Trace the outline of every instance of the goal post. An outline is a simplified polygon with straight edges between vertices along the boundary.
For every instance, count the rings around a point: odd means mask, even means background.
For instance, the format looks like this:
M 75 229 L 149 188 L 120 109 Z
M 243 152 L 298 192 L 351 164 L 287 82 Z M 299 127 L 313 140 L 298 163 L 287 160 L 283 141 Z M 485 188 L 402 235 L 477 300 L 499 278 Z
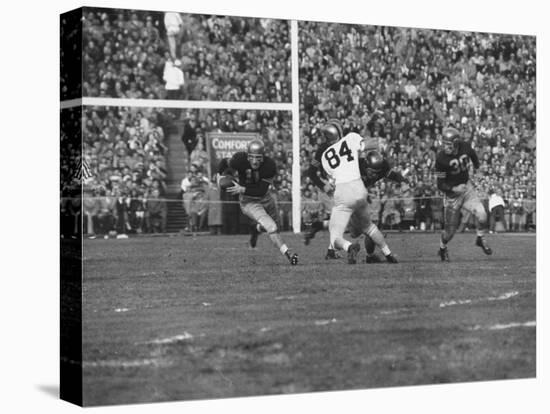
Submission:
M 201 101 L 154 99 L 142 99 L 95 97 L 85 97 L 62 101 L 59 109 L 66 109 L 74 107 L 125 107 L 129 108 L 182 109 L 242 110 L 263 111 L 284 111 L 291 112 L 292 123 L 291 127 L 292 133 L 292 164 L 290 165 L 292 178 L 292 229 L 294 233 L 299 233 L 301 228 L 301 202 L 300 131 L 299 72 L 298 37 L 298 22 L 290 19 L 291 61 L 291 87 L 292 95 L 291 102 L 262 102 L 218 101 Z M 207 133 L 207 146 L 210 161 L 208 167 L 211 176 L 215 159 L 219 155 L 211 146 L 214 133 Z M 241 138 L 245 141 L 250 140 L 252 136 L 259 136 L 259 130 L 250 134 L 244 133 L 237 133 L 236 138 Z

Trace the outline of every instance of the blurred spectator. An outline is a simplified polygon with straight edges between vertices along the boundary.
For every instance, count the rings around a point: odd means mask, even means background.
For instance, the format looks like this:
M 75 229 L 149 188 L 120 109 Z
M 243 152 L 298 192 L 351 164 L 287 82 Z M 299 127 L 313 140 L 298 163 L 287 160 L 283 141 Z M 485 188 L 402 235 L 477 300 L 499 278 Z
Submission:
M 135 188 L 131 190 L 129 198 L 126 200 L 128 213 L 128 218 L 129 226 L 132 232 L 139 234 L 143 232 L 144 223 L 145 215 L 145 203 L 141 192 L 140 192 Z
M 114 235 L 115 221 L 115 212 L 114 210 L 115 206 L 116 198 L 107 193 L 105 190 L 101 190 L 99 194 L 99 198 L 97 220 L 97 233 L 103 235 L 107 239 L 110 235 Z
M 167 208 L 167 204 L 165 200 L 160 198 L 160 192 L 158 189 L 154 189 L 151 194 L 151 198 L 147 200 L 147 207 L 149 223 L 150 228 L 149 229 L 150 232 L 155 233 L 159 232 L 164 233 L 166 232 Z
M 95 238 L 96 234 L 95 227 L 96 229 L 98 216 L 100 206 L 98 201 L 97 194 L 95 190 L 86 190 L 83 194 L 82 200 L 83 204 L 84 224 L 85 234 L 91 238 Z
M 524 208 L 526 215 L 526 230 L 536 230 L 536 197 L 533 189 L 533 193 L 530 195 L 530 199 L 524 199 Z
M 431 194 L 428 187 L 425 187 L 423 183 L 419 181 L 415 194 L 415 223 L 416 229 L 423 230 L 421 231 L 432 229 L 432 201 Z
M 125 235 L 130 228 L 128 218 L 128 213 L 126 201 L 126 198 L 124 194 L 117 191 L 116 193 L 115 210 L 115 216 L 116 220 L 115 229 L 118 235 Z
M 182 95 L 184 84 L 184 76 L 183 72 L 180 68 L 181 64 L 181 61 L 176 59 L 177 60 L 173 61 L 168 60 L 165 64 L 163 74 L 163 79 L 165 83 L 166 99 L 184 99 L 184 96 Z
M 178 41 L 182 31 L 183 21 L 179 13 L 173 12 L 165 12 L 164 15 L 164 25 L 165 25 L 169 49 L 172 59 L 177 59 L 178 57 L 176 51 L 177 51 Z
M 188 230 L 194 233 L 200 230 L 207 216 L 207 212 L 205 200 L 206 192 L 209 186 L 209 181 L 204 175 L 199 165 L 192 164 L 189 169 L 188 174 L 183 179 L 181 183 L 181 188 L 184 208 L 189 217 Z
M 414 229 L 415 223 L 415 200 L 410 186 L 406 184 L 401 184 L 400 190 L 401 190 L 400 194 L 396 193 L 396 205 L 400 213 L 401 230 L 406 229 L 405 225 L 409 224 L 409 229 Z
M 213 178 L 208 187 L 206 194 L 205 200 L 207 204 L 208 221 L 208 225 L 210 234 L 214 235 L 221 234 L 222 224 L 222 210 L 220 200 L 220 191 L 216 182 L 216 178 Z
M 325 215 L 325 211 L 323 203 L 319 201 L 318 196 L 316 191 L 305 190 L 304 195 L 302 202 L 302 222 L 307 229 L 316 223 L 322 223 L 324 219 Z
M 190 158 L 191 154 L 195 148 L 198 142 L 197 133 L 197 123 L 194 117 L 192 117 L 185 122 L 181 139 L 185 146 L 189 159 L 189 163 L 191 163 Z
M 385 191 L 381 197 L 381 223 L 383 228 L 396 229 L 401 229 L 401 216 L 402 204 L 401 200 L 397 197 L 395 192 L 393 188 L 393 184 L 389 184 L 385 186 Z
M 516 190 L 513 195 L 510 201 L 511 223 L 511 231 L 515 232 L 524 231 L 526 223 L 526 215 L 525 210 L 523 205 L 524 203 L 523 194 Z
M 208 155 L 204 148 L 204 144 L 202 139 L 198 139 L 196 147 L 193 150 L 190 155 L 190 163 L 193 164 L 200 166 L 204 166 L 208 165 L 209 159 Z
M 490 190 L 489 195 L 488 205 L 490 216 L 490 232 L 492 233 L 496 232 L 496 222 L 499 221 L 502 223 L 504 229 L 506 229 L 506 224 L 504 212 L 504 208 L 505 204 L 504 199 L 494 190 Z

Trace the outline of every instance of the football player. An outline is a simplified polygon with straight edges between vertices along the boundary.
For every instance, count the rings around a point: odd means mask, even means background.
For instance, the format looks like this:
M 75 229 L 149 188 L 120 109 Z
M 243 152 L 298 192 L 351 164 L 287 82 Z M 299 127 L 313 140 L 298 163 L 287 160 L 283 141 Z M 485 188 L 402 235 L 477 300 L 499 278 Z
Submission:
M 278 214 L 275 200 L 269 191 L 276 173 L 276 165 L 274 160 L 264 155 L 264 143 L 257 138 L 248 143 L 247 152 L 238 152 L 234 154 L 227 164 L 229 168 L 225 173 L 234 172 L 236 176 L 231 185 L 224 189 L 230 194 L 239 195 L 239 201 L 242 212 L 252 220 L 255 225 L 251 238 L 251 246 L 255 245 L 259 232 L 266 232 L 273 243 L 288 260 L 291 265 L 298 265 L 298 257 L 296 253 L 292 254 L 280 236 L 277 223 L 278 219 Z
M 329 225 L 329 216 L 333 206 L 333 200 L 332 198 L 334 187 L 326 172 L 322 167 L 321 162 L 323 153 L 330 145 L 329 140 L 333 139 L 336 130 L 330 131 L 325 127 L 322 131 L 318 148 L 307 172 L 308 176 L 312 182 L 319 190 L 319 198 L 323 203 L 326 211 L 328 215 L 317 220 L 307 224 L 304 239 L 305 245 L 309 245 L 310 241 L 314 238 L 316 233 L 324 229 L 328 229 Z M 340 258 L 331 243 L 329 245 L 324 259 L 337 259 Z
M 330 120 L 324 128 L 324 133 L 329 145 L 323 152 L 321 158 L 321 164 L 328 176 L 333 178 L 335 183 L 334 202 L 329 222 L 330 243 L 336 249 L 346 251 L 349 264 L 356 264 L 360 246 L 358 242 L 351 242 L 342 237 L 352 215 L 355 215 L 353 226 L 356 232 L 362 232 L 369 228 L 371 223 L 367 208 L 367 191 L 361 178 L 359 160 L 364 150 L 377 149 L 378 145 L 377 140 L 372 139 L 368 140 L 363 139 L 359 134 L 352 132 L 344 136 L 342 126 L 338 120 Z
M 485 254 L 491 255 L 492 251 L 485 240 L 484 232 L 487 222 L 487 214 L 469 177 L 469 164 L 471 160 L 475 171 L 480 165 L 477 155 L 469 144 L 461 140 L 459 131 L 451 126 L 442 130 L 442 150 L 437 153 L 435 167 L 437 182 L 437 188 L 445 194 L 445 226 L 441 236 L 439 254 L 442 261 L 449 261 L 449 256 L 447 244 L 453 237 L 459 224 L 460 210 L 464 209 L 470 211 L 477 219 L 479 224 L 475 244 L 481 248 Z
M 374 150 L 367 152 L 364 158 L 360 158 L 359 163 L 361 178 L 366 188 L 372 187 L 378 181 L 382 179 L 387 179 L 399 183 L 408 183 L 408 180 L 399 172 L 392 168 L 387 158 L 382 155 L 379 151 Z M 380 262 L 380 258 L 375 254 L 375 247 L 379 246 L 388 263 L 397 263 L 397 259 L 393 255 L 387 244 L 383 235 L 375 224 L 371 222 L 366 229 L 362 229 L 359 223 L 356 223 L 357 215 L 353 214 L 351 218 L 351 236 L 354 238 L 359 237 L 362 232 L 365 236 L 364 243 L 367 254 L 366 263 L 376 263 Z

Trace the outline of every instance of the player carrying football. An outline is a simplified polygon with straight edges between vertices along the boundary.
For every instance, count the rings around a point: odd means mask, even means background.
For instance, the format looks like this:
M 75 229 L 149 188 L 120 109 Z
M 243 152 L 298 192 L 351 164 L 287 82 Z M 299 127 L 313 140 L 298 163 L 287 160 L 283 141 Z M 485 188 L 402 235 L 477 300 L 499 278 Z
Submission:
M 234 154 L 227 164 L 228 169 L 222 171 L 222 175 L 233 173 L 237 176 L 225 190 L 231 194 L 238 194 L 242 212 L 255 223 L 251 239 L 251 245 L 255 245 L 259 232 L 267 232 L 272 242 L 287 259 L 291 265 L 297 265 L 299 255 L 290 253 L 289 249 L 280 236 L 277 223 L 278 212 L 275 200 L 269 192 L 270 187 L 276 174 L 276 165 L 274 160 L 264 155 L 264 144 L 260 139 L 254 139 L 248 145 L 247 152 L 238 152 Z M 225 166 L 222 161 L 219 170 Z
M 470 145 L 460 139 L 460 133 L 454 128 L 450 127 L 443 130 L 442 135 L 442 150 L 437 153 L 435 166 L 438 189 L 445 194 L 445 227 L 441 235 L 439 254 L 442 261 L 449 261 L 449 257 L 447 244 L 453 237 L 459 223 L 461 208 L 472 212 L 479 222 L 475 244 L 481 248 L 485 254 L 491 255 L 492 251 L 485 240 L 484 232 L 487 222 L 487 214 L 469 177 L 469 160 L 473 163 L 474 170 L 478 169 L 480 164 L 477 155 Z
M 359 234 L 365 231 L 369 232 L 371 225 L 369 214 L 367 208 L 367 191 L 361 177 L 359 166 L 359 160 L 364 150 L 378 148 L 377 140 L 366 140 L 356 133 L 351 132 L 344 136 L 342 126 L 338 120 L 330 120 L 323 129 L 329 145 L 321 155 L 321 165 L 327 175 L 333 178 L 335 183 L 334 198 L 334 206 L 332 210 L 329 223 L 330 243 L 335 249 L 347 251 L 348 263 L 353 264 L 357 262 L 357 255 L 360 250 L 359 242 L 352 243 L 343 237 L 345 230 L 353 214 L 352 232 Z

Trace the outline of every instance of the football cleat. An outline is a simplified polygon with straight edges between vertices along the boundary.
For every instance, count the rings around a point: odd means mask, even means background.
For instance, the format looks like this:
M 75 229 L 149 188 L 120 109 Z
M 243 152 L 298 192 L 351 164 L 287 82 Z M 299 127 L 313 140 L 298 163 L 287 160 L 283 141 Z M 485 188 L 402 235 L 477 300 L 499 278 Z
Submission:
M 353 242 L 349 247 L 347 252 L 348 264 L 356 264 L 357 262 L 357 256 L 360 250 L 360 246 L 358 242 Z
M 380 257 L 375 254 L 371 254 L 373 255 L 367 255 L 366 260 L 365 258 L 365 263 L 381 263 L 381 261 Z
M 385 256 L 386 260 L 388 263 L 397 264 L 398 262 L 398 261 L 391 253 Z
M 481 248 L 486 255 L 492 255 L 492 250 L 488 245 L 485 239 L 481 236 L 477 236 L 475 244 Z
M 448 249 L 447 247 L 443 248 L 440 247 L 439 251 L 438 253 L 441 259 L 441 261 L 445 261 L 448 262 L 450 261 L 449 256 Z
M 327 252 L 325 256 L 325 260 L 335 259 L 339 259 L 340 257 L 337 252 L 333 249 L 327 249 Z
M 293 253 L 289 259 L 290 264 L 294 266 L 298 264 L 298 257 L 297 253 Z
M 251 234 L 249 244 L 251 249 L 252 248 L 256 248 L 258 238 L 260 233 L 258 231 L 256 227 L 257 226 L 252 226 L 251 229 Z

